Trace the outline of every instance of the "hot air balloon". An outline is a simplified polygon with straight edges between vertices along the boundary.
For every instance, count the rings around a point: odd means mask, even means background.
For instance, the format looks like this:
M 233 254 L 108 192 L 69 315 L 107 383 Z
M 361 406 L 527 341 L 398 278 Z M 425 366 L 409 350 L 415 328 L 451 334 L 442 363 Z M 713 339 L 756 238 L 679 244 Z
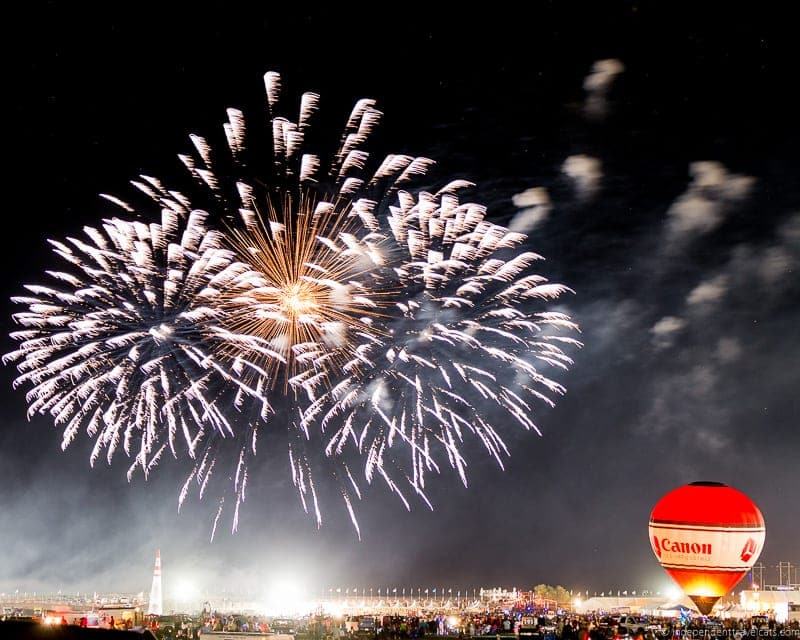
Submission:
M 712 482 L 695 482 L 668 492 L 654 507 L 650 517 L 649 532 L 651 546 L 662 567 L 676 581 L 702 614 L 707 615 L 720 597 L 730 592 L 755 563 L 763 548 L 765 537 L 765 523 L 759 508 L 743 493 L 722 483 Z

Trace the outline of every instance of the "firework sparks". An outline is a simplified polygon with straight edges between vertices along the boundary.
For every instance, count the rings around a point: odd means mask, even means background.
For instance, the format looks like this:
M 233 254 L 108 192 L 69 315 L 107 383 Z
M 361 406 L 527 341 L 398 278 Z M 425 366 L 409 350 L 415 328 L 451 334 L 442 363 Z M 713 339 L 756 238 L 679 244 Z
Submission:
M 195 208 L 206 208 L 228 232 L 229 243 L 241 263 L 227 272 L 231 279 L 222 287 L 228 313 L 226 325 L 234 332 L 258 336 L 282 356 L 278 359 L 264 358 L 262 363 L 274 380 L 282 376 L 286 381 L 308 369 L 308 363 L 321 364 L 319 349 L 324 348 L 325 359 L 345 363 L 357 346 L 351 338 L 369 329 L 371 317 L 389 305 L 386 291 L 367 282 L 375 265 L 383 262 L 378 212 L 384 211 L 401 188 L 425 173 L 434 162 L 427 158 L 393 154 L 386 157 L 373 172 L 368 170 L 370 155 L 365 147 L 382 116 L 371 99 L 359 99 L 348 117 L 335 152 L 327 159 L 306 151 L 304 144 L 321 96 L 310 92 L 302 94 L 296 123 L 277 113 L 281 96 L 281 77 L 270 71 L 264 77 L 270 122 L 265 135 L 272 141 L 266 154 L 260 145 L 259 135 L 251 136 L 242 111 L 227 109 L 228 121 L 223 124 L 228 154 L 213 154 L 211 144 L 201 135 L 190 135 L 195 154 L 178 155 L 200 189 L 190 197 L 166 187 L 158 179 L 143 175 L 131 184 L 155 204 L 184 216 Z M 141 209 L 115 196 L 101 195 L 127 212 Z
M 167 447 L 176 458 L 182 449 L 193 459 L 212 436 L 231 437 L 235 432 L 229 404 L 241 403 L 243 397 L 256 399 L 264 418 L 269 409 L 264 379 L 251 388 L 234 373 L 252 367 L 240 357 L 223 362 L 217 354 L 220 347 L 240 340 L 220 326 L 220 309 L 213 304 L 215 280 L 234 259 L 220 233 L 206 230 L 204 213 L 194 211 L 183 224 L 175 212 L 164 210 L 161 225 L 106 219 L 101 228 L 85 227 L 85 238 L 68 238 L 66 242 L 50 240 L 56 254 L 70 265 L 70 271 L 47 271 L 57 285 L 27 285 L 30 294 L 12 299 L 28 309 L 13 316 L 23 329 L 10 334 L 21 346 L 3 358 L 16 363 L 20 373 L 14 385 L 30 385 L 28 415 L 50 414 L 56 425 L 63 425 L 62 449 L 67 447 L 82 429 L 96 441 L 91 456 L 92 465 L 104 452 L 109 464 L 120 445 L 133 460 L 128 478 L 139 466 L 146 476 L 158 462 Z M 233 402 L 221 391 L 226 387 L 235 392 Z M 255 341 L 248 349 L 262 349 Z
M 282 356 L 281 360 L 273 359 L 264 364 L 272 373 L 273 381 L 285 369 L 284 390 L 296 376 L 306 375 L 311 365 L 319 378 L 328 377 L 324 372 L 351 359 L 361 335 L 371 330 L 374 320 L 387 305 L 387 292 L 361 281 L 369 268 L 380 259 L 379 248 L 366 240 L 356 240 L 364 231 L 364 226 L 346 205 L 341 212 L 332 204 L 324 202 L 316 204 L 304 195 L 296 207 L 288 196 L 279 210 L 268 201 L 269 215 L 266 222 L 259 216 L 248 225 L 230 230 L 231 242 L 243 266 L 225 289 L 226 324 L 236 333 L 257 336 Z
M 509 416 L 526 429 L 539 431 L 533 419 L 534 401 L 552 405 L 554 397 L 564 393 L 564 387 L 544 371 L 564 369 L 572 362 L 564 348 L 581 346 L 570 334 L 578 328 L 565 314 L 546 310 L 545 305 L 570 289 L 549 282 L 529 269 L 542 256 L 518 250 L 526 236 L 485 220 L 485 207 L 471 203 L 461 204 L 453 191 L 456 184 L 437 194 L 420 193 L 417 198 L 403 191 L 385 218 L 383 244 L 392 247 L 387 265 L 377 265 L 370 281 L 394 290 L 394 312 L 377 318 L 373 331 L 360 343 L 353 358 L 342 367 L 345 374 L 334 386 L 327 386 L 315 376 L 295 380 L 308 396 L 301 423 L 306 430 L 317 424 L 326 435 L 326 453 L 353 466 L 353 458 L 360 461 L 367 483 L 380 476 L 407 507 L 411 506 L 401 487 L 405 485 L 430 505 L 425 490 L 427 472 L 440 472 L 442 456 L 467 484 L 467 462 L 462 449 L 468 434 L 473 434 L 501 467 L 509 451 L 496 425 Z

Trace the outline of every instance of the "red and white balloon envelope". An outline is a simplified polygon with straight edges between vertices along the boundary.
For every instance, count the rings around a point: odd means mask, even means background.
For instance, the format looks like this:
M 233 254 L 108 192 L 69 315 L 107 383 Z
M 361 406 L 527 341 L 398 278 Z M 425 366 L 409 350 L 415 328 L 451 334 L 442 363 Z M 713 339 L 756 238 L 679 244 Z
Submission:
M 707 615 L 720 597 L 730 592 L 747 573 L 759 557 L 765 541 L 765 523 L 759 508 L 743 493 L 724 484 L 713 482 L 696 482 L 678 488 L 665 495 L 655 506 L 650 516 L 649 535 L 652 549 L 665 571 L 673 578 L 702 613 Z

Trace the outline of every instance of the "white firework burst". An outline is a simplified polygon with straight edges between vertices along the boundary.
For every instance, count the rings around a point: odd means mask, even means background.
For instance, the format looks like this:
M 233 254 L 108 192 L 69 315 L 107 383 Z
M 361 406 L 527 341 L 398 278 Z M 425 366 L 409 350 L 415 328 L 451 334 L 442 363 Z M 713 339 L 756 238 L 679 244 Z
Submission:
M 411 488 L 427 505 L 426 474 L 440 471 L 442 462 L 455 470 L 467 485 L 467 460 L 462 449 L 469 435 L 476 438 L 501 467 L 509 451 L 499 427 L 510 419 L 527 429 L 539 432 L 534 416 L 536 403 L 550 404 L 566 390 L 551 374 L 573 363 L 567 351 L 581 345 L 571 334 L 579 328 L 565 313 L 549 310 L 546 305 L 570 289 L 533 272 L 530 267 L 543 257 L 519 248 L 527 237 L 486 220 L 485 207 L 472 203 L 460 203 L 455 192 L 463 183 L 452 183 L 437 194 L 401 192 L 370 237 L 382 248 L 383 263 L 376 264 L 368 279 L 374 286 L 389 293 L 394 308 L 374 318 L 350 360 L 342 366 L 343 376 L 331 386 L 311 371 L 305 377 L 297 376 L 293 382 L 308 396 L 300 426 L 307 430 L 316 427 L 325 434 L 326 454 L 344 463 L 349 471 L 358 463 L 367 482 L 378 476 L 411 508 L 403 487 Z M 356 494 L 360 495 L 357 478 L 347 472 Z M 323 345 L 315 355 L 326 358 Z
M 232 407 L 251 401 L 263 419 L 268 414 L 267 382 L 261 374 L 247 376 L 253 385 L 244 382 L 241 373 L 260 371 L 239 355 L 240 337 L 231 334 L 221 323 L 221 309 L 215 304 L 217 280 L 232 263 L 233 253 L 224 246 L 222 233 L 206 230 L 204 213 L 193 210 L 183 222 L 177 213 L 165 208 L 160 224 L 107 219 L 99 228 L 85 227 L 83 237 L 49 241 L 55 253 L 68 264 L 64 271 L 47 271 L 53 284 L 25 286 L 29 293 L 11 300 L 27 308 L 12 317 L 23 328 L 10 336 L 20 342 L 18 349 L 4 356 L 4 362 L 15 362 L 19 373 L 13 385 L 27 385 L 28 415 L 47 414 L 63 429 L 62 448 L 66 448 L 82 430 L 95 441 L 90 461 L 92 465 L 103 453 L 110 464 L 120 446 L 133 460 L 128 472 L 129 479 L 138 466 L 146 477 L 168 448 L 176 458 L 182 452 L 195 459 L 215 439 L 236 436 Z M 262 348 L 253 340 L 246 351 L 252 353 Z

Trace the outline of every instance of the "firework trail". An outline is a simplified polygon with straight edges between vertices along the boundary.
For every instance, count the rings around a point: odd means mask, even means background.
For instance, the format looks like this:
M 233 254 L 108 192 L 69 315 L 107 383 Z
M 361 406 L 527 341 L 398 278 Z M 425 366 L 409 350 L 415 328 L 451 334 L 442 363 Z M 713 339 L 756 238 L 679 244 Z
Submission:
M 400 192 L 397 204 L 391 206 L 380 230 L 371 233 L 382 245 L 385 263 L 377 265 L 369 279 L 383 289 L 394 293 L 392 311 L 377 316 L 355 350 L 354 357 L 342 366 L 344 375 L 332 385 L 317 375 L 315 367 L 292 381 L 308 395 L 300 427 L 310 429 L 316 425 L 326 434 L 326 454 L 345 461 L 360 460 L 367 483 L 379 475 L 410 509 L 403 487 L 408 487 L 430 506 L 425 490 L 427 472 L 439 472 L 443 458 L 467 485 L 467 462 L 461 449 L 469 433 L 475 436 L 501 467 L 509 451 L 495 425 L 512 418 L 524 428 L 539 431 L 532 417 L 535 400 L 549 405 L 566 389 L 542 371 L 565 369 L 572 363 L 563 346 L 580 347 L 580 343 L 568 335 L 578 328 L 565 314 L 546 310 L 546 304 L 570 289 L 531 272 L 530 266 L 542 256 L 517 249 L 526 236 L 486 221 L 484 206 L 461 202 L 448 190 L 436 194 Z M 357 496 L 360 490 L 347 462 L 348 477 Z M 324 348 L 314 355 L 325 359 Z
M 266 375 L 240 354 L 267 352 L 256 340 L 233 335 L 220 324 L 221 310 L 214 303 L 216 281 L 233 261 L 234 254 L 224 246 L 222 234 L 205 228 L 205 215 L 195 210 L 182 223 L 175 212 L 164 209 L 161 223 L 146 224 L 115 219 L 105 220 L 100 228 L 86 227 L 83 238 L 69 238 L 64 242 L 49 240 L 54 252 L 68 264 L 66 271 L 47 271 L 54 284 L 25 286 L 30 294 L 11 299 L 27 309 L 12 316 L 22 329 L 11 334 L 21 345 L 2 359 L 16 363 L 19 373 L 13 386 L 27 385 L 28 416 L 48 413 L 59 427 L 63 425 L 62 450 L 83 430 L 94 439 L 91 464 L 104 454 L 109 464 L 120 447 L 134 460 L 128 471 L 129 480 L 138 466 L 146 477 L 168 448 L 176 458 L 181 452 L 206 459 L 199 480 L 208 482 L 208 444 L 215 437 L 235 436 L 231 407 L 241 405 L 245 397 L 257 405 L 263 418 L 269 410 Z M 252 385 L 244 382 L 241 373 L 247 371 Z M 241 350 L 243 339 L 250 341 L 246 351 Z

